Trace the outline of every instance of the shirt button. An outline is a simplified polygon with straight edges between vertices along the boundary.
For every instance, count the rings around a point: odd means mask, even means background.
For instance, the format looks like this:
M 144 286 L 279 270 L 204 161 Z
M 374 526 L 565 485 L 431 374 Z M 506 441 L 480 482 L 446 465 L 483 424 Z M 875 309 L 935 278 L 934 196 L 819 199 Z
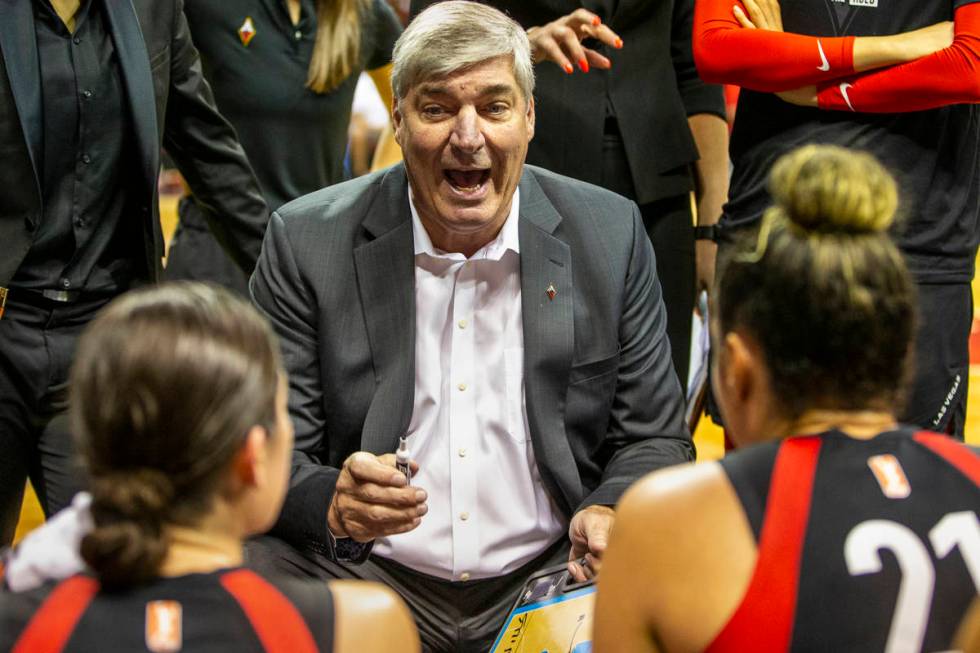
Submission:
M 298 31 L 295 31 L 294 36 L 296 40 L 300 40 L 302 36 L 302 34 L 300 30 L 296 30 Z
M 79 228 L 84 227 L 85 223 L 84 219 L 80 217 L 76 217 L 74 220 L 74 225 Z
M 464 383 L 460 383 L 458 386 L 459 391 L 464 391 L 467 389 L 467 385 Z
M 469 580 L 471 576 L 469 572 L 462 572 L 459 577 L 459 580 L 464 581 L 465 581 Z
M 60 281 L 61 286 L 66 289 L 70 288 L 71 284 L 71 281 L 67 278 L 61 278 Z
M 84 154 L 81 158 L 82 162 L 86 164 L 92 163 L 91 162 L 91 158 L 88 154 Z
M 80 37 L 76 36 L 72 39 L 73 41 L 73 43 L 77 45 L 81 43 L 81 41 Z
M 458 325 L 460 329 L 465 329 L 467 326 L 467 320 L 463 319 L 459 320 Z
M 464 448 L 460 448 L 458 451 L 458 455 L 462 458 L 466 456 L 466 449 Z
M 459 516 L 462 521 L 467 521 L 469 517 L 469 516 L 468 512 L 461 512 Z
M 88 90 L 84 90 L 82 94 L 87 99 L 92 97 L 93 95 L 92 91 Z

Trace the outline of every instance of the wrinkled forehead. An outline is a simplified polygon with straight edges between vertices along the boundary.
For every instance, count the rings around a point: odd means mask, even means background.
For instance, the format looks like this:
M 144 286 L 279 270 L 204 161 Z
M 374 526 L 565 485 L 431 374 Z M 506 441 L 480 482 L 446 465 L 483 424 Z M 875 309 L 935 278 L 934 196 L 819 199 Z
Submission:
M 493 97 L 510 96 L 527 101 L 521 85 L 516 78 L 512 58 L 508 57 L 495 57 L 464 66 L 444 74 L 430 75 L 416 80 L 408 86 L 406 95 L 427 96 L 453 95 L 463 89 L 468 93 L 480 97 Z

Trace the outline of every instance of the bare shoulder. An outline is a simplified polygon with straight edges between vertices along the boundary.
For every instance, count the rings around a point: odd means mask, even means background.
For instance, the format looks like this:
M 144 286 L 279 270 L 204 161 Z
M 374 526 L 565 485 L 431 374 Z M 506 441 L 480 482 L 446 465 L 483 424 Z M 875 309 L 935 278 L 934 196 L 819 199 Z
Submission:
M 408 608 L 403 601 L 394 591 L 379 583 L 341 580 L 328 584 L 334 599 L 335 613 L 335 653 L 369 653 L 396 650 L 414 653 L 420 650 L 418 633 Z

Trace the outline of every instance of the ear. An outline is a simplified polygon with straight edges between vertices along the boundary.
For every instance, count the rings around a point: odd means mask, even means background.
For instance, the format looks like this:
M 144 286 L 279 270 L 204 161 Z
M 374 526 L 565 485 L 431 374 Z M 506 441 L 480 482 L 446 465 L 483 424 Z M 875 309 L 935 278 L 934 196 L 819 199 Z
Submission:
M 233 462 L 233 469 L 236 480 L 244 486 L 257 486 L 261 484 L 264 477 L 262 469 L 268 457 L 267 447 L 269 435 L 265 428 L 256 425 L 249 430 L 243 444 L 235 456 Z
M 404 117 L 401 108 L 399 98 L 397 97 L 393 97 L 391 115 L 394 132 L 394 136 L 396 141 L 400 146 L 404 146 L 402 141 Z
M 724 338 L 724 354 L 726 363 L 722 379 L 728 396 L 738 400 L 740 404 L 745 405 L 759 390 L 760 375 L 764 369 L 759 348 L 738 332 L 728 332 Z
M 535 102 L 533 97 L 529 99 L 526 117 L 527 127 L 527 139 L 529 143 L 533 139 L 535 132 Z

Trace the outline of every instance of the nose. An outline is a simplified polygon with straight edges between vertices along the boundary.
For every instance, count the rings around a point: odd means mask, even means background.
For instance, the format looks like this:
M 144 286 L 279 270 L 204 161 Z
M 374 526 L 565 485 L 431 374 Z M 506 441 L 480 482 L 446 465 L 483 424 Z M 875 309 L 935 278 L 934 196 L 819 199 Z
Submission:
M 469 154 L 475 153 L 483 147 L 485 142 L 478 113 L 474 107 L 465 107 L 457 113 L 450 138 L 450 145 L 459 151 Z

